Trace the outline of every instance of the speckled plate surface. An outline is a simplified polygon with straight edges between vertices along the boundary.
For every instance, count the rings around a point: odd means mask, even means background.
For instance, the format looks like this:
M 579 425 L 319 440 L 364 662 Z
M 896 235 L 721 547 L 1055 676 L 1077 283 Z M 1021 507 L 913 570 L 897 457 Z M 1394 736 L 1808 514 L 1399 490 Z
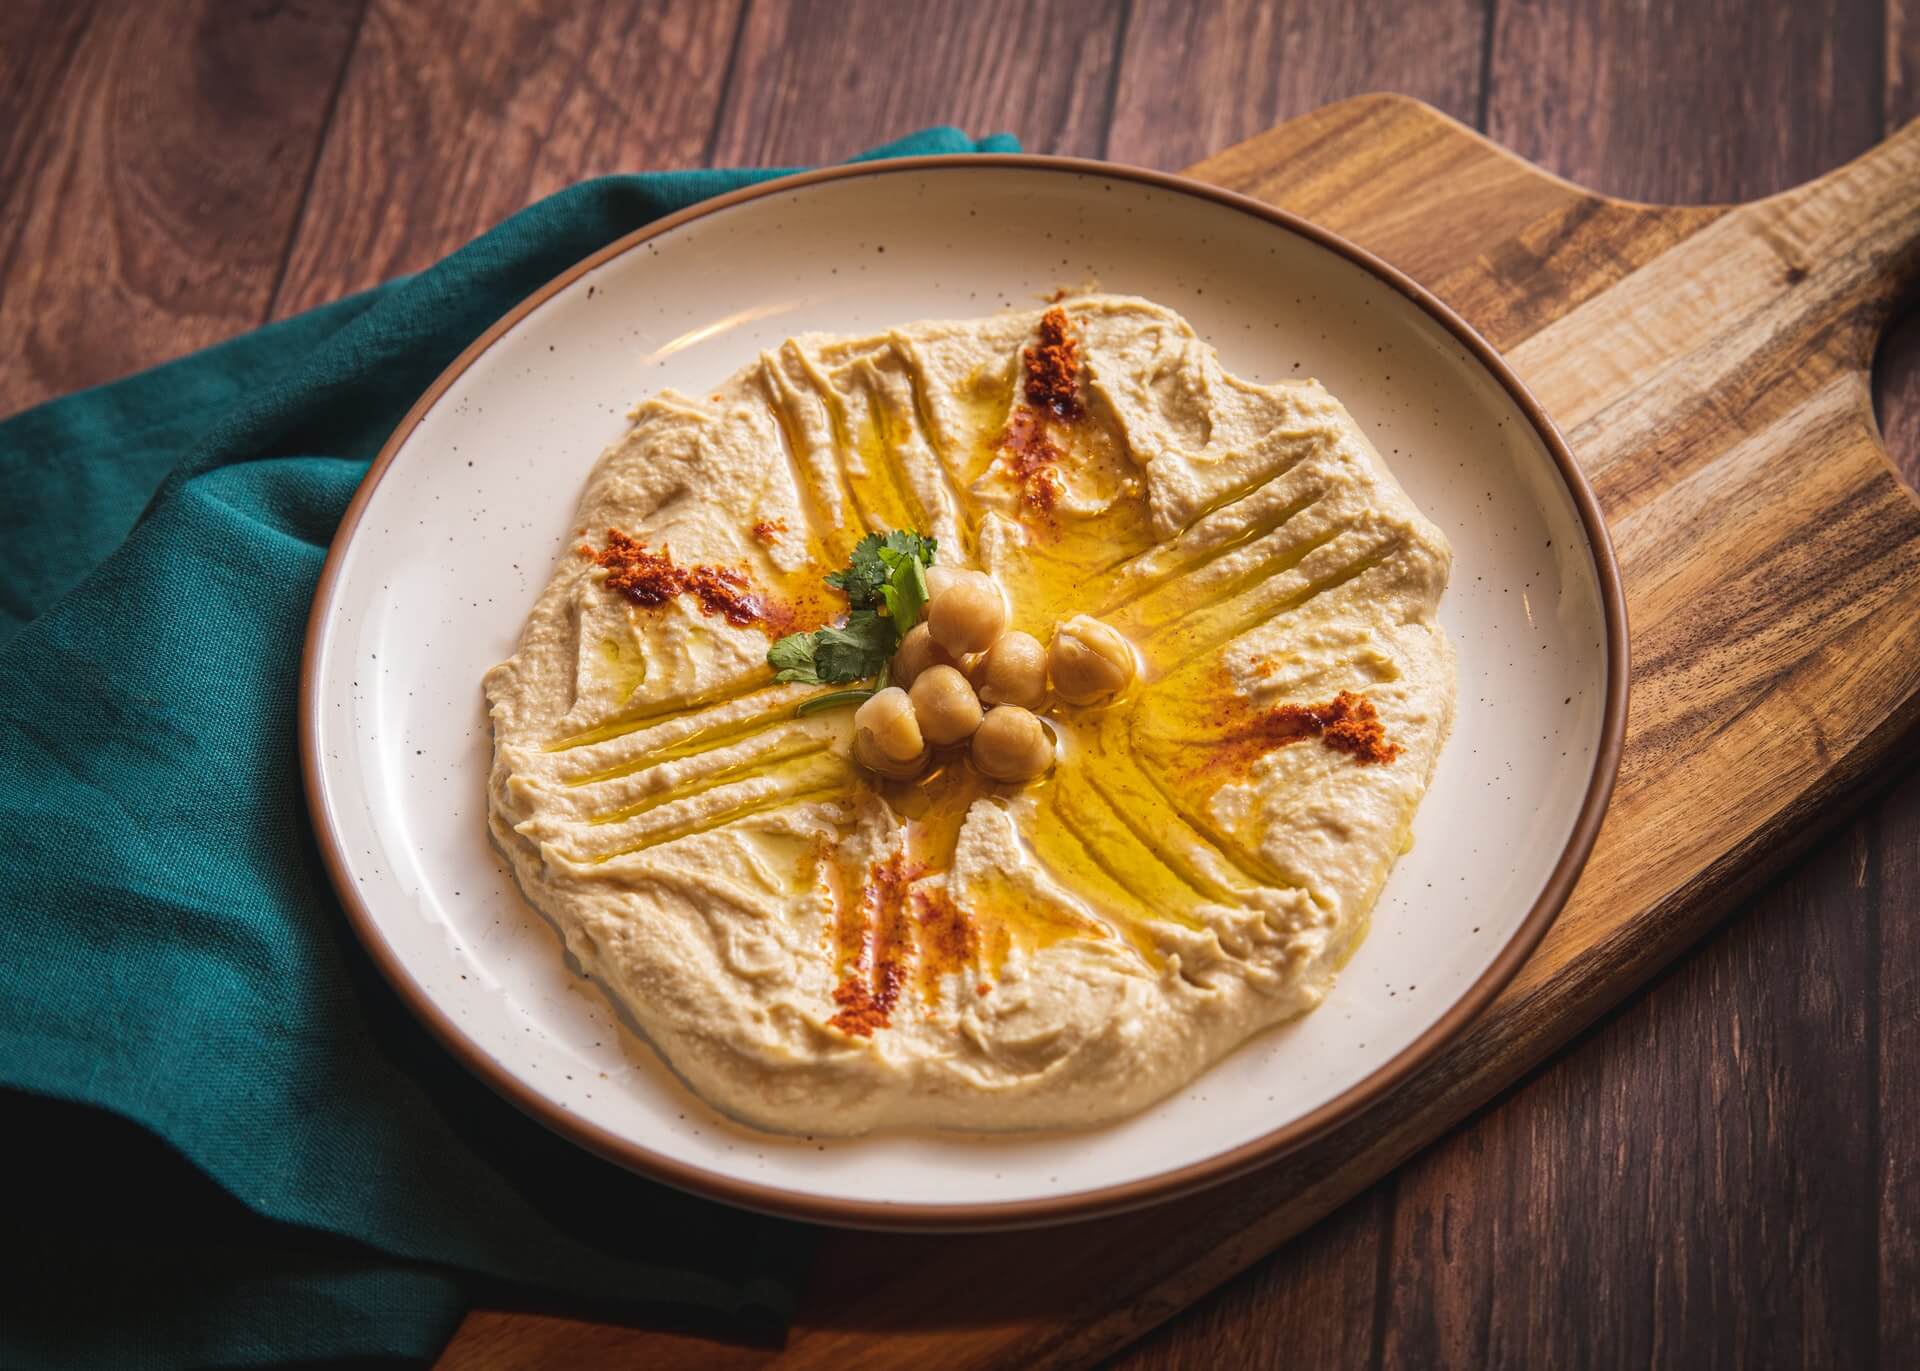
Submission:
M 963 1228 L 1061 1220 L 1150 1202 L 1234 1176 L 1334 1125 L 1398 1083 L 1490 1001 L 1553 920 L 1591 846 L 1618 762 L 1626 702 L 1625 628 L 1616 569 L 1590 494 L 1552 427 L 1490 348 L 1420 290 L 1356 248 L 1257 203 L 1172 177 L 1055 159 L 969 156 L 868 164 L 788 179 L 697 207 L 599 253 L 515 310 L 448 369 L 385 446 L 336 536 L 309 624 L 301 704 L 302 756 L 319 843 L 355 928 L 402 995 L 465 1064 L 553 1128 L 635 1169 L 731 1202 L 837 1223 Z M 513 646 L 523 618 L 562 552 L 583 480 L 634 402 L 667 385 L 698 392 L 794 332 L 857 331 L 1033 304 L 1058 286 L 1094 285 L 1149 297 L 1185 315 L 1233 373 L 1261 381 L 1314 374 L 1342 399 L 1457 554 L 1441 617 L 1459 651 L 1459 719 L 1365 942 L 1317 1013 L 1259 1036 L 1175 1096 L 1129 1120 L 1088 1133 L 986 1137 L 899 1135 L 833 1141 L 771 1136 L 736 1126 L 700 1104 L 566 963 L 556 931 L 523 901 L 483 822 L 491 739 L 478 682 Z

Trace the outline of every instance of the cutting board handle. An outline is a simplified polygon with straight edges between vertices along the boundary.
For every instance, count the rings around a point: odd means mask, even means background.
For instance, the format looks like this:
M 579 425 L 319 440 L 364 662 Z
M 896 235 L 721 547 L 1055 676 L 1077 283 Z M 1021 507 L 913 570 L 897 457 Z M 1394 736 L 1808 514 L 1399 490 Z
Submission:
M 1858 350 L 1857 365 L 1869 368 L 1877 341 L 1892 319 L 1910 303 L 1920 278 L 1920 122 L 1917 118 L 1854 160 L 1811 182 L 1745 208 L 1753 213 L 1783 262 L 1782 285 L 1792 290 L 1806 290 L 1805 307 L 1822 325 L 1842 327 Z

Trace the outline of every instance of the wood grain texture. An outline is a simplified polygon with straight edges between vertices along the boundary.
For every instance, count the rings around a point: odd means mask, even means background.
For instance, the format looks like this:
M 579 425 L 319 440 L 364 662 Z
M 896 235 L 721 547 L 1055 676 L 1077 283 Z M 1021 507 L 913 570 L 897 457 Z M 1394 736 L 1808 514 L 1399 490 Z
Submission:
M 1621 4 L 1611 0 L 1501 0 L 1495 4 L 1485 132 L 1496 142 L 1584 186 L 1615 196 L 1662 202 L 1746 199 L 1787 185 L 1771 177 L 1789 166 L 1804 167 L 1800 180 L 1863 152 L 1880 130 L 1876 60 L 1881 44 L 1882 0 L 1822 0 L 1761 6 L 1746 0 L 1691 0 L 1684 4 Z
M 1863 1053 L 1872 991 L 1861 932 L 1871 915 L 1871 897 L 1857 879 L 1868 855 L 1860 841 L 1833 843 L 1746 913 L 1754 934 L 1687 962 L 1635 1012 L 1613 1019 L 1579 1050 L 1591 1064 L 1547 1071 L 1471 1128 L 1402 1171 L 1396 1189 L 1394 1269 L 1385 1364 L 1749 1367 L 1873 1366 L 1876 1262 L 1862 1221 L 1873 1213 L 1874 1172 L 1870 1131 L 1835 1125 L 1872 1116 L 1870 1074 L 1845 1068 Z M 1782 967 L 1773 954 L 1783 951 L 1803 959 Z
M 1872 959 L 1877 997 L 1872 1059 L 1878 1156 L 1873 1158 L 1877 1211 L 1875 1242 L 1879 1353 L 1887 1367 L 1920 1366 L 1920 1299 L 1915 1295 L 1916 1272 L 1920 1272 L 1920 1156 L 1913 1142 L 1920 1137 L 1920 1090 L 1916 1090 L 1914 1063 L 1920 1060 L 1920 776 L 1913 776 L 1870 815 L 1865 824 L 1870 863 L 1861 874 L 1881 913 Z M 1908 411 L 1920 422 L 1920 403 Z M 1920 386 L 1907 393 L 1920 397 Z
M 1866 839 L 1851 831 L 1741 916 L 1740 936 L 1718 941 L 1566 1062 L 1401 1171 L 1395 1187 L 1395 1282 L 1387 1320 L 1389 1360 L 1414 1361 L 1435 1350 L 1457 1362 L 1518 1367 L 1558 1357 L 1590 1365 L 1864 1366 L 1874 1364 L 1876 1263 L 1866 1237 L 1876 1136 L 1835 1122 L 1873 1117 L 1866 1062 L 1874 997 L 1868 931 L 1879 910 L 1854 884 Z M 1772 32 L 1816 17 L 1801 9 L 1748 38 L 1752 63 L 1786 84 L 1768 93 L 1773 108 L 1813 112 L 1817 138 L 1781 119 L 1741 119 L 1749 73 L 1722 64 L 1703 79 L 1673 84 L 1658 105 L 1644 97 L 1648 74 L 1609 62 L 1634 88 L 1598 79 L 1573 103 L 1540 89 L 1547 53 L 1591 49 L 1594 18 L 1573 7 L 1503 9 L 1490 58 L 1489 125 L 1526 129 L 1555 172 L 1660 200 L 1729 201 L 1755 198 L 1805 181 L 1881 135 L 1881 114 L 1856 81 L 1835 90 L 1832 70 L 1872 71 L 1880 39 L 1862 23 L 1825 23 L 1818 34 Z M 1612 12 L 1614 41 L 1631 53 L 1655 46 L 1676 57 L 1725 45 L 1711 6 Z M 1787 60 L 1782 43 L 1823 42 L 1818 61 Z M 1673 130 L 1730 127 L 1729 139 L 1673 136 Z M 1518 1247 L 1533 1259 L 1512 1269 L 1497 1257 Z
M 1383 1308 L 1389 1364 L 1574 1365 L 1873 1365 L 1876 1282 L 1882 1321 L 1910 1321 L 1912 1275 L 1920 1258 L 1911 1247 L 1912 1177 L 1897 1162 L 1906 1149 L 1880 1141 L 1914 1136 L 1864 1126 L 1876 1113 L 1859 1089 L 1872 1045 L 1873 918 L 1902 904 L 1860 898 L 1855 877 L 1866 860 L 1858 832 L 1831 846 L 1728 938 L 1655 992 L 1626 1023 L 1601 1034 L 1574 1059 L 1398 1174 L 1395 1187 L 1392 1301 Z M 1878 1156 L 1889 1170 L 1878 1264 L 1861 1232 L 1875 1210 L 1856 1192 Z M 1760 168 L 1774 190 L 1813 167 Z M 1881 1343 L 1887 1365 L 1905 1364 L 1891 1323 Z M 1912 434 L 1893 432 L 1895 451 L 1915 452 Z M 1907 1093 L 1895 1086 L 1882 1094 L 1881 1111 Z M 1906 827 L 1904 852 L 1912 852 L 1920 829 Z
M 22 201 L 32 192 L 26 169 L 32 152 L 45 146 L 41 131 L 56 105 L 55 94 L 70 69 L 92 16 L 89 5 L 57 0 L 24 0 L 0 8 L 0 214 L 7 214 L 9 202 Z
M 317 0 L 301 6 L 232 8 L 215 0 L 194 0 L 166 7 L 103 3 L 93 10 L 31 3 L 1 21 L 9 80 L 0 104 L 0 352 L 0 415 L 208 344 L 262 322 L 294 227 L 299 201 L 358 16 L 359 0 Z M 10 47 L 15 40 L 45 42 L 44 49 Z
M 1181 0 L 1135 0 L 1129 13 L 1105 155 L 1115 161 L 1176 169 L 1291 117 L 1354 95 L 1388 89 L 1415 96 L 1465 121 L 1473 121 L 1481 95 L 1485 10 L 1480 0 L 1441 0 L 1416 6 L 1275 4 L 1252 0 L 1197 5 Z
M 1295 1368 L 1354 1368 L 1380 1366 L 1385 1326 L 1381 1316 L 1398 1261 L 1398 1235 L 1393 1231 L 1392 1177 L 1336 1211 L 1312 1230 L 1151 1331 L 1106 1363 L 1117 1371 L 1213 1371 L 1224 1366 L 1256 1371 L 1291 1371 Z
M 740 0 L 619 0 L 583 7 L 557 0 L 504 0 L 477 7 L 448 0 L 372 0 L 328 135 L 274 311 L 283 316 L 428 265 L 528 203 L 586 177 L 605 173 L 702 164 L 707 154 Z
M 1882 75 L 1884 126 L 1890 129 L 1920 115 L 1920 5 L 1914 0 L 1885 0 L 1885 30 Z
M 893 0 L 802 0 L 788 4 L 750 3 L 736 61 L 732 97 L 722 119 L 713 154 L 719 163 L 789 166 L 837 161 L 910 129 L 933 123 L 954 123 L 978 134 L 1011 130 L 1029 151 L 1098 157 L 1103 146 L 1124 7 L 1122 0 L 1005 0 L 994 5 L 898 3 Z

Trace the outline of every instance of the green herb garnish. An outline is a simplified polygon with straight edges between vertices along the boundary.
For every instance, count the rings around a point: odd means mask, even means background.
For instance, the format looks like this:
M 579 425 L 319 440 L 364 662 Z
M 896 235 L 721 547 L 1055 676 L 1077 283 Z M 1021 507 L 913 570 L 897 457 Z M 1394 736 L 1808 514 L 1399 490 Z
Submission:
M 880 590 L 889 616 L 896 625 L 912 626 L 918 622 L 930 596 L 922 561 L 916 556 L 906 556 Z M 902 637 L 906 630 L 900 629 Z
M 876 608 L 887 600 L 886 589 L 891 585 L 896 587 L 915 563 L 925 567 L 933 564 L 936 548 L 936 539 L 912 531 L 895 530 L 886 534 L 868 533 L 853 549 L 848 568 L 825 576 L 826 583 L 844 591 L 853 609 Z M 924 576 L 921 572 L 920 583 L 924 588 Z
M 839 684 L 874 677 L 883 672 L 906 630 L 917 622 L 929 596 L 924 569 L 933 563 L 937 540 L 913 531 L 897 530 L 884 534 L 868 534 L 854 547 L 848 567 L 825 576 L 826 582 L 847 593 L 851 608 L 845 624 L 782 637 L 770 646 L 766 657 L 778 683 Z M 804 712 L 833 707 L 826 702 L 851 703 L 860 692 L 848 691 L 814 698 L 800 706 Z
M 893 622 L 872 610 L 854 610 L 843 626 L 826 626 L 812 632 L 789 635 L 776 641 L 769 649 L 767 661 L 775 670 L 775 681 L 809 684 L 838 684 L 872 677 L 887 663 L 898 643 Z
M 803 716 L 827 710 L 861 703 L 878 692 L 873 689 L 860 688 L 830 692 L 809 698 L 796 706 L 795 716 Z

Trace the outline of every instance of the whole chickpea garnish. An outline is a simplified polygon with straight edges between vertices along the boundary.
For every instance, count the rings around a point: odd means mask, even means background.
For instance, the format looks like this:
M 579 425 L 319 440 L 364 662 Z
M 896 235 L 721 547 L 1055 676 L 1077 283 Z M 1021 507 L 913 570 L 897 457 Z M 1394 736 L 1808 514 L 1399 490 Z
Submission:
M 981 701 L 988 705 L 1016 705 L 1030 710 L 1039 708 L 1047 694 L 1047 652 L 1039 641 L 1030 634 L 1016 630 L 1001 635 L 986 652 L 976 672 L 967 673 L 976 685 Z
M 927 568 L 924 574 L 928 589 L 928 605 L 921 610 L 924 615 L 932 600 L 962 577 L 968 573 L 966 569 L 947 566 L 936 565 Z
M 990 577 L 978 571 L 956 571 L 948 578 L 941 578 L 936 590 L 931 579 L 927 622 L 934 642 L 955 657 L 988 649 L 1006 628 L 1007 608 L 998 584 Z
M 1120 634 L 1102 622 L 1082 613 L 1056 625 L 1046 655 L 1055 695 L 1070 704 L 1090 704 L 1115 696 L 1132 681 L 1137 666 L 1130 646 Z
M 922 672 L 907 692 L 921 732 L 934 745 L 957 743 L 971 736 L 983 720 L 981 706 L 972 686 L 957 668 L 945 665 L 936 665 Z
M 936 665 L 956 665 L 955 658 L 932 639 L 930 626 L 923 622 L 917 624 L 904 635 L 890 665 L 890 677 L 893 683 L 904 688 L 909 686 L 927 669 Z
M 1027 782 L 1043 774 L 1053 764 L 1055 749 L 1053 740 L 1034 713 L 1017 705 L 999 705 L 988 711 L 971 740 L 971 757 L 976 768 L 992 779 L 1012 783 Z
M 854 757 L 860 764 L 880 774 L 899 779 L 912 778 L 924 768 L 930 755 L 908 693 L 897 687 L 887 687 L 863 702 L 855 712 Z

